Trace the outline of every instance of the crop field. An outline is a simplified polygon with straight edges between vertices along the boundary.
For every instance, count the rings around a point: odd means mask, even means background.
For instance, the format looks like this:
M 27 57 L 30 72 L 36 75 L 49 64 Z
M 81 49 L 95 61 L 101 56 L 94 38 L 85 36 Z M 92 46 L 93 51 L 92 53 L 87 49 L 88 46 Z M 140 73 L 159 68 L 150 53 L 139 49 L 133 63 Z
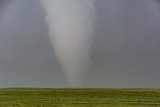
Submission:
M 43 88 L 45 89 L 37 88 L 2 88 L 4 89 L 0 89 L 0 107 L 160 107 L 160 89 L 88 89 L 79 88 L 67 89 L 57 89 L 47 88 L 49 89 Z

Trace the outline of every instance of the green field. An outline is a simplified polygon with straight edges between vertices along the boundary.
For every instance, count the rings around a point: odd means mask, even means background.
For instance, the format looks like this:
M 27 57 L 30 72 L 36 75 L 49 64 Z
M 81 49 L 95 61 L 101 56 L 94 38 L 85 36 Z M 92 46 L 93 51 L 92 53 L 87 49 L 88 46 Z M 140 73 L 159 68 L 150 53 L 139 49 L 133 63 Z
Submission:
M 80 89 L 82 88 L 76 89 L 48 89 L 28 88 L 5 88 L 1 89 L 0 90 L 0 107 L 160 107 L 160 89 Z

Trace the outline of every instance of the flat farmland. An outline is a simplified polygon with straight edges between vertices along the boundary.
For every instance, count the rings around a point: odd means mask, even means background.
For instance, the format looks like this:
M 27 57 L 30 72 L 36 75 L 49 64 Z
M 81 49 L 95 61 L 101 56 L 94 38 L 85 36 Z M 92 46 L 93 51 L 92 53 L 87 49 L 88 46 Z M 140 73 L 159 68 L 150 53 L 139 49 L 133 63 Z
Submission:
M 85 88 L 36 88 L 4 88 L 0 89 L 0 107 L 160 107 L 160 89 L 110 89 L 112 88 L 107 89 L 97 88 L 99 89 Z

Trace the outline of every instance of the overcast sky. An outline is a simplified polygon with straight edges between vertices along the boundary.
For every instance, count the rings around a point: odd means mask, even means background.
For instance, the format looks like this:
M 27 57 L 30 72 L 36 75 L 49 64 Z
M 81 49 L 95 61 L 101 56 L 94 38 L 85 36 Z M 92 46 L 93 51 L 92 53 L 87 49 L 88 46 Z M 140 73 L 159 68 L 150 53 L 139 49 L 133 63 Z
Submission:
M 96 37 L 91 52 L 92 66 L 84 78 L 83 87 L 160 87 L 160 4 L 159 0 L 97 0 L 96 6 L 97 12 L 97 19 L 95 32 Z M 0 3 L 0 87 L 68 87 L 64 73 L 60 65 L 56 59 L 52 45 L 48 37 L 48 26 L 45 20 L 45 12 L 39 1 L 40 0 L 1 0 Z

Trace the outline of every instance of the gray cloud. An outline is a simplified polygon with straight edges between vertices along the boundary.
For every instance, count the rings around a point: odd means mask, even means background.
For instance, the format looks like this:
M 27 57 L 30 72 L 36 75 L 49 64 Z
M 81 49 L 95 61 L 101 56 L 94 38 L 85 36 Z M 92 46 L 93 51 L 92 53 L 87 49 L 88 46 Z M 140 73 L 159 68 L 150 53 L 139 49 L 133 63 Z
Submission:
M 96 28 L 94 44 L 92 47 L 91 57 L 92 61 L 92 67 L 90 71 L 86 74 L 84 80 L 83 87 L 160 87 L 160 81 L 159 77 L 160 73 L 160 47 L 159 49 L 160 43 L 160 29 L 160 19 L 159 21 L 160 14 L 159 10 L 160 4 L 158 0 L 140 0 L 113 0 L 97 0 L 96 7 L 98 16 L 96 24 Z M 30 0 L 14 0 L 14 3 L 4 2 L 0 2 L 1 6 L 0 15 L 0 87 L 67 87 L 66 79 L 62 70 L 54 54 L 52 49 L 52 45 L 48 37 L 48 29 L 47 25 L 45 21 L 45 13 L 40 3 L 36 1 Z M 3 21 L 1 19 L 6 20 L 5 24 L 1 24 Z M 7 18 L 7 12 L 11 12 Z M 9 7 L 13 6 L 14 8 Z

